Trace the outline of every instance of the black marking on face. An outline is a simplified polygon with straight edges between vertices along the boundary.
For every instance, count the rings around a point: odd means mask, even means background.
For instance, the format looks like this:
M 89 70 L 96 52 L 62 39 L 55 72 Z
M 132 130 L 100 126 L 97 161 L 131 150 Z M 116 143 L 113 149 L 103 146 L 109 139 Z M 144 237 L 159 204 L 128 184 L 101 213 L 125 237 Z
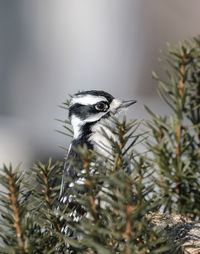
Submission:
M 97 112 L 93 105 L 84 105 L 77 103 L 76 103 L 70 107 L 69 110 L 69 117 L 70 119 L 72 115 L 74 115 L 81 119 L 82 120 L 84 120 L 93 115 L 97 113 Z
M 99 112 L 106 112 L 109 108 L 109 104 L 105 101 L 99 101 L 101 102 L 97 102 L 94 106 L 98 113 Z
M 70 119 L 73 114 L 82 120 L 88 119 L 86 118 L 94 116 L 97 114 L 101 112 L 105 112 L 109 109 L 109 105 L 106 101 L 102 101 L 92 105 L 84 105 L 77 103 L 73 104 L 69 109 L 69 117 Z

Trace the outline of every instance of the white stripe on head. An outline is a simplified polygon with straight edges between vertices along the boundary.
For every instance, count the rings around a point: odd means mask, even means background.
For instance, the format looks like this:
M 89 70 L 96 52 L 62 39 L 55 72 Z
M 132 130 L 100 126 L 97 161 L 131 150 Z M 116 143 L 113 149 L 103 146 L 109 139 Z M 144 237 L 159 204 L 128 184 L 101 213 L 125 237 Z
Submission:
M 102 112 L 95 114 L 91 116 L 90 116 L 83 120 L 76 116 L 77 115 L 72 115 L 71 119 L 71 123 L 73 127 L 74 135 L 75 140 L 77 138 L 81 135 L 81 128 L 85 123 L 94 122 L 95 122 L 102 118 L 102 116 L 106 114 L 108 112 Z
M 83 126 L 84 122 L 84 120 L 82 120 L 76 116 L 74 115 L 72 115 L 71 119 L 71 123 L 73 127 L 74 135 L 75 140 L 77 138 L 78 138 L 81 133 L 81 127 Z
M 97 113 L 88 117 L 87 118 L 86 120 L 85 118 L 85 122 L 95 122 L 102 118 L 106 113 L 107 115 L 107 112 L 101 112 Z
M 71 106 L 72 105 L 76 103 L 84 105 L 92 105 L 97 103 L 98 102 L 103 101 L 107 101 L 107 99 L 106 98 L 102 96 L 97 96 L 91 95 L 87 94 L 89 95 L 78 95 L 72 98 L 71 102 Z

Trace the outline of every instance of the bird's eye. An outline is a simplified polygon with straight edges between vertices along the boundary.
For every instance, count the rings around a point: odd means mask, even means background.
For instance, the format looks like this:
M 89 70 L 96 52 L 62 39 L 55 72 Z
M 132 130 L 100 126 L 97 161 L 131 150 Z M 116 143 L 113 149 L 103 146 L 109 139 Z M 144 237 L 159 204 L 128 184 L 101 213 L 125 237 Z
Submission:
M 95 105 L 95 109 L 99 111 L 106 111 L 108 108 L 108 104 L 105 102 L 101 102 L 103 101 L 96 103 Z

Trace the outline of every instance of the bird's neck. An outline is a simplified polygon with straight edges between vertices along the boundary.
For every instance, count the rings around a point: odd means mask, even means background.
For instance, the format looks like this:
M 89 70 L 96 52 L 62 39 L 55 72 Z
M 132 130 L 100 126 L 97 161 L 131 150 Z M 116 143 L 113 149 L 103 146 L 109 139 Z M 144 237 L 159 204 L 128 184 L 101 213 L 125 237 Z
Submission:
M 102 129 L 104 130 L 108 137 L 112 138 L 115 140 L 116 138 L 114 134 L 107 128 L 105 126 L 105 120 L 101 120 L 94 122 L 84 123 L 84 120 L 78 119 L 80 118 L 73 117 L 71 120 L 74 132 L 74 142 L 83 145 L 83 144 L 87 144 L 90 148 L 92 148 L 96 150 L 100 153 L 107 156 L 111 153 L 112 148 L 110 142 L 105 136 L 102 131 Z
M 71 123 L 73 127 L 74 135 L 73 139 L 76 140 L 88 139 L 92 132 L 92 126 L 96 124 L 96 122 L 85 122 L 85 121 L 80 119 L 76 117 L 72 117 L 71 119 Z

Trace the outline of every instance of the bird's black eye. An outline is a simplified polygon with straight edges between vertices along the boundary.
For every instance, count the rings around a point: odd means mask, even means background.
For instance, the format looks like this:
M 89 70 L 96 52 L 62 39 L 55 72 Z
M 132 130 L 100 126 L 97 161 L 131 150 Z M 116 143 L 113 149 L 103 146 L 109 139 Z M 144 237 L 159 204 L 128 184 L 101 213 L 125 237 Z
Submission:
M 102 102 L 99 102 L 95 104 L 95 108 L 96 110 L 105 112 L 108 108 L 108 104 L 106 102 L 100 101 Z

